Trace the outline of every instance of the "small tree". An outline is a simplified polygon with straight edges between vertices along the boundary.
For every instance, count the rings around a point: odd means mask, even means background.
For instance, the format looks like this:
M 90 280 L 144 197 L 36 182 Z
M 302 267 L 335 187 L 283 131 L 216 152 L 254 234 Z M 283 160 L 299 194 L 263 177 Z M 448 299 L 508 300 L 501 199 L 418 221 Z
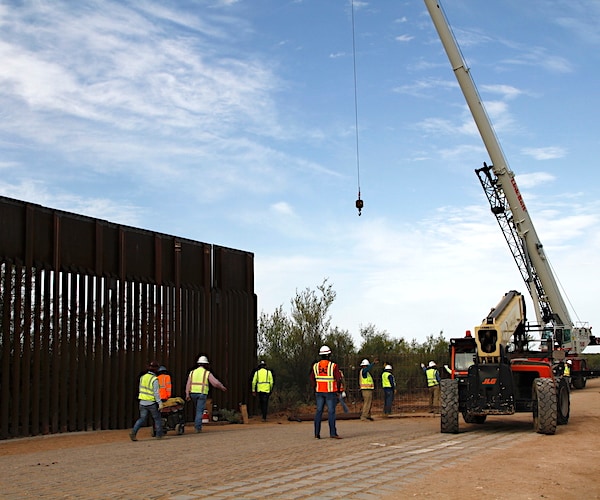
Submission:
M 302 400 L 309 400 L 312 394 L 309 382 L 311 366 L 317 360 L 320 346 L 324 344 L 330 345 L 337 360 L 355 350 L 350 333 L 331 327 L 331 319 L 329 315 L 329 309 L 337 294 L 326 278 L 315 291 L 308 288 L 300 292 L 291 300 L 291 309 L 289 317 L 284 312 L 282 306 L 278 307 L 272 315 L 261 313 L 258 333 L 260 354 L 265 357 L 276 375 L 276 391 L 296 391 Z

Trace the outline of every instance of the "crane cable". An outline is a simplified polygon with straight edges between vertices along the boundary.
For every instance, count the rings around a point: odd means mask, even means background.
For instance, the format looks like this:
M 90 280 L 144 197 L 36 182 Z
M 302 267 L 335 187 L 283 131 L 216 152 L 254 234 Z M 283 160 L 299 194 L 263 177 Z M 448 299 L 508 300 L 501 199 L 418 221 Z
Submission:
M 360 180 L 360 167 L 359 144 L 358 112 L 357 83 L 356 58 L 355 26 L 354 11 L 354 0 L 351 0 L 352 39 L 353 59 L 354 94 L 355 127 L 356 147 L 356 156 L 357 174 L 358 196 L 355 205 L 358 210 L 358 215 L 361 215 L 364 204 L 363 200 L 361 199 Z

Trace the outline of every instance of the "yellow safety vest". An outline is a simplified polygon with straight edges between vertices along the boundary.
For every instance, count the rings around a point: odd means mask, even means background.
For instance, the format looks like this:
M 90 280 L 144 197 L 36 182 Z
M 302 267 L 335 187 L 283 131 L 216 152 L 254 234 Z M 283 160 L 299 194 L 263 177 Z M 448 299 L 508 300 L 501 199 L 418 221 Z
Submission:
M 570 376 L 570 366 L 569 364 L 565 364 L 563 374 L 565 376 Z
M 385 388 L 391 388 L 392 386 L 390 379 L 391 373 L 389 372 L 383 372 L 382 375 L 382 387 Z
M 428 387 L 432 387 L 438 385 L 439 385 L 439 383 L 436 377 L 437 369 L 433 367 L 432 368 L 428 368 L 426 371 L 427 383 Z
M 368 372 L 366 377 L 361 376 L 363 372 L 362 367 L 359 372 L 359 385 L 361 390 L 366 389 L 374 389 L 374 382 L 370 372 Z
M 260 368 L 255 372 L 252 383 L 252 387 L 254 392 L 270 393 L 273 385 L 273 379 L 272 372 L 265 368 Z
M 190 372 L 191 382 L 190 393 L 208 394 L 209 390 L 209 383 L 208 381 L 210 372 L 203 367 L 199 367 Z
M 147 373 L 140 377 L 139 386 L 139 392 L 138 399 L 146 401 L 155 401 L 154 388 L 154 382 L 158 379 L 153 373 Z

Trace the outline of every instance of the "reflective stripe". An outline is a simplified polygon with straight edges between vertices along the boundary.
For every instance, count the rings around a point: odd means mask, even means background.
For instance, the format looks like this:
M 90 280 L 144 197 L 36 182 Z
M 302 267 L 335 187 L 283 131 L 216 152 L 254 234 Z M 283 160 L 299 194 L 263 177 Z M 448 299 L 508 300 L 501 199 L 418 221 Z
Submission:
M 432 387 L 438 385 L 439 385 L 439 383 L 436 376 L 437 370 L 438 369 L 431 367 L 433 368 L 428 368 L 426 371 L 427 383 L 428 387 Z
M 385 388 L 391 388 L 392 386 L 390 379 L 391 373 L 389 372 L 383 372 L 382 377 L 382 387 Z
M 154 381 L 158 379 L 153 373 L 147 373 L 140 377 L 139 386 L 139 392 L 138 399 L 146 401 L 155 401 L 154 388 L 153 389 Z
M 273 385 L 273 379 L 272 372 L 265 368 L 259 368 L 255 373 L 253 378 L 252 387 L 255 392 L 259 392 L 270 393 Z
M 316 383 L 316 392 L 322 393 L 331 392 L 337 392 L 337 384 L 334 378 L 334 373 L 335 363 L 328 360 L 322 360 L 312 366 Z
M 208 380 L 210 372 L 203 367 L 198 367 L 192 371 L 190 375 L 191 379 L 190 393 L 208 394 L 209 390 L 209 385 Z
M 363 378 L 363 369 L 360 369 L 359 374 L 359 385 L 361 390 L 364 389 L 374 389 L 374 382 L 370 372 L 367 372 L 367 376 Z

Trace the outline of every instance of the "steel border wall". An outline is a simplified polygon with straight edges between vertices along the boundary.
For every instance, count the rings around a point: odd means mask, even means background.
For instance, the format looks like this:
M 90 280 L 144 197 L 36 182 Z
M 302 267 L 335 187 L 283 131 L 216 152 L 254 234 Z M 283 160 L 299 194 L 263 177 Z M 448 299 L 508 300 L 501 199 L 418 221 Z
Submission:
M 257 339 L 257 301 L 254 292 L 253 254 L 242 251 L 107 222 L 0 196 L 0 411 L 0 438 L 86 430 L 130 428 L 138 414 L 137 403 L 138 377 L 150 360 L 155 359 L 168 368 L 173 378 L 175 395 L 183 395 L 187 375 L 200 353 L 208 355 L 213 372 L 230 389 L 225 393 L 218 391 L 212 396 L 220 407 L 237 410 L 240 402 L 250 402 L 248 377 L 256 363 Z M 187 407 L 188 417 L 192 417 L 192 409 Z

